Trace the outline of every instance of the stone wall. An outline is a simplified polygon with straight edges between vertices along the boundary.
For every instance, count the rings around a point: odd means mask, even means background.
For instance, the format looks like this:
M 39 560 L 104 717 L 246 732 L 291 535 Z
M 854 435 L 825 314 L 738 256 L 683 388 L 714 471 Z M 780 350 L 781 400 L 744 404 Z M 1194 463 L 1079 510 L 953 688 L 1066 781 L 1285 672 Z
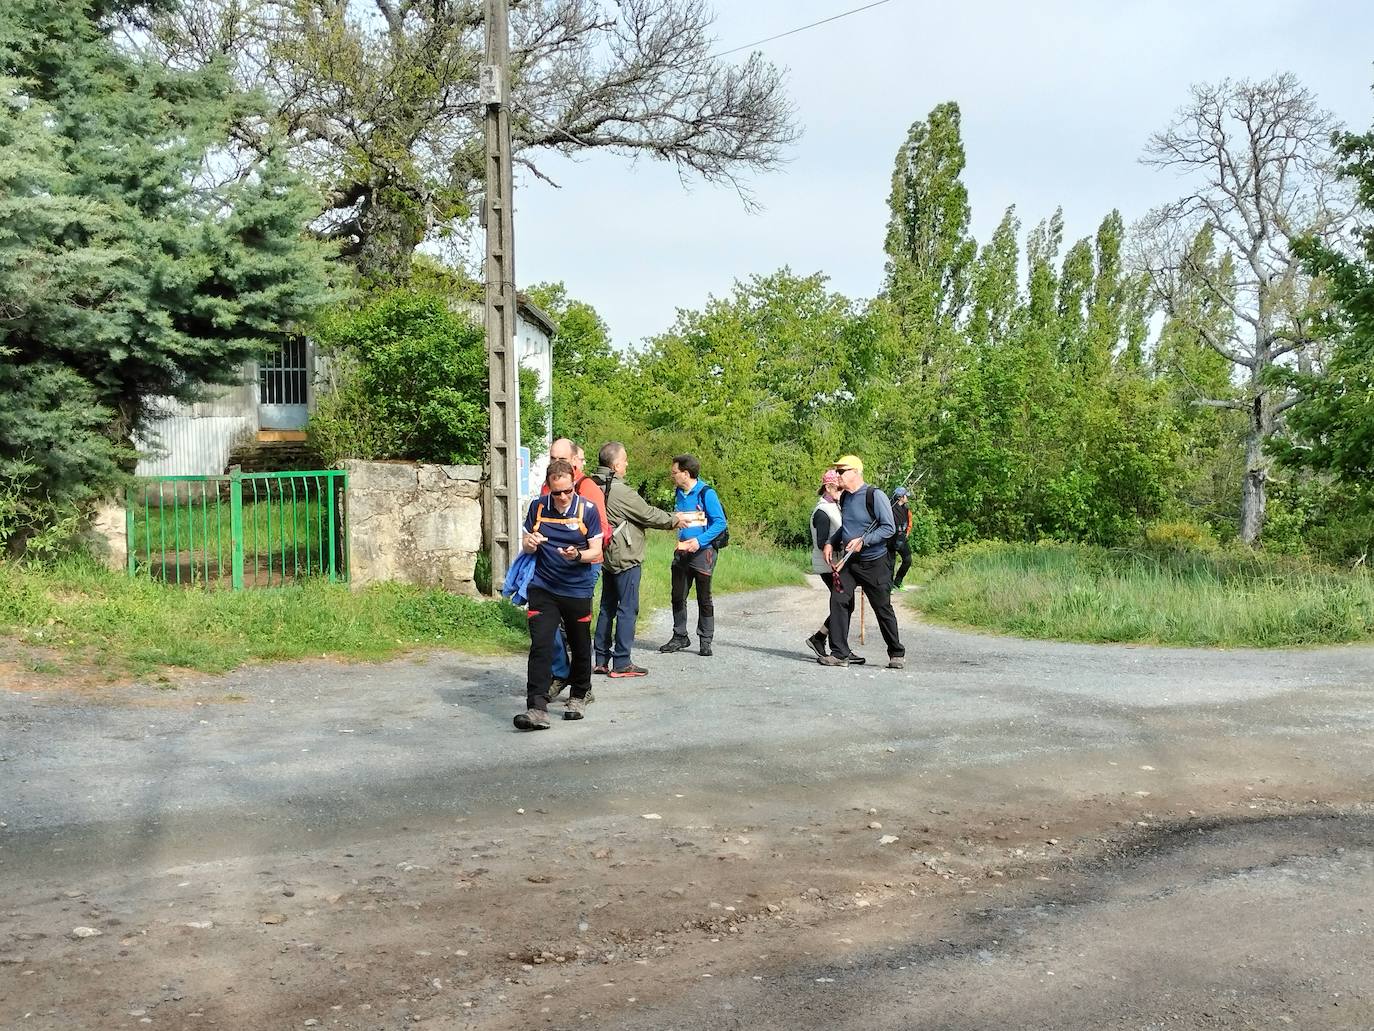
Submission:
M 128 565 L 128 533 L 126 523 L 126 510 L 123 500 L 106 500 L 93 512 L 84 533 L 85 541 L 91 552 L 105 567 L 115 572 L 126 572 Z
M 475 561 L 482 546 L 481 467 L 393 462 L 346 461 L 340 466 L 348 472 L 347 528 L 350 582 L 357 587 L 390 580 L 442 588 L 457 593 L 477 595 L 474 579 Z

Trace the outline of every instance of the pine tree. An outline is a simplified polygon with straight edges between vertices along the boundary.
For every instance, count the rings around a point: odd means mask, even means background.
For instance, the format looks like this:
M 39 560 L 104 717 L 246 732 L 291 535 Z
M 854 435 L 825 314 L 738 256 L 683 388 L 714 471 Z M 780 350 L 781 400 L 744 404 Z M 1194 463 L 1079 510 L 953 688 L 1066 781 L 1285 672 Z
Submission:
M 207 384 L 230 382 L 242 364 L 303 323 L 328 293 L 327 253 L 303 234 L 313 204 L 280 162 L 270 156 L 246 173 L 228 176 L 222 150 L 231 118 L 248 103 L 216 68 L 183 74 L 120 52 L 105 27 L 119 11 L 117 4 L 93 5 L 76 0 L 12 0 L 0 10 L 0 71 L 4 84 L 0 127 L 0 292 L 17 311 L 0 323 L 7 373 L 0 383 L 0 421 L 24 432 L 0 434 L 0 473 L 24 480 L 26 494 L 58 503 L 108 486 L 117 454 L 128 466 L 130 437 L 155 411 L 160 398 L 191 399 Z M 83 417 L 54 416 L 49 399 L 54 393 L 81 405 Z

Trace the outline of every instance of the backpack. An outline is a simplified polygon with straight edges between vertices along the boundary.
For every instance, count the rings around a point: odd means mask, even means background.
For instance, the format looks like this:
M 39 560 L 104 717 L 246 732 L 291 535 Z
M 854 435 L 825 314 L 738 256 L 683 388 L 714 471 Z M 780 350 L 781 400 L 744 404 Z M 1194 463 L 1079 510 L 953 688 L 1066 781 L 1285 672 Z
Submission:
M 874 496 L 879 489 L 872 485 L 867 485 L 869 489 L 866 495 L 866 505 L 869 517 L 872 523 L 877 524 L 877 517 Z M 886 542 L 889 553 L 895 553 L 897 549 L 898 534 L 895 530 L 895 518 L 894 521 L 894 533 Z
M 715 493 L 717 500 L 721 505 L 722 513 L 727 523 L 726 528 L 720 532 L 714 540 L 702 546 L 712 547 L 718 551 L 729 545 L 729 521 L 719 497 L 714 487 L 707 485 L 702 494 L 702 503 L 699 510 L 705 512 L 704 502 L 707 491 Z

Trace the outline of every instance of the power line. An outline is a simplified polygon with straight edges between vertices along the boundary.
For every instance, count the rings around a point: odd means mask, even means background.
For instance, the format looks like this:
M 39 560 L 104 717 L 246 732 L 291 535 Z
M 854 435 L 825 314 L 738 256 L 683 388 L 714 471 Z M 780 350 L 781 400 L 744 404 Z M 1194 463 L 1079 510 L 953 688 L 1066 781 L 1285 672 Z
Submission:
M 892 2 L 892 0 L 875 0 L 871 3 L 757 41 L 712 55 L 713 60 L 744 50 L 748 49 L 831 22 Z M 524 104 L 513 100 L 513 104 L 521 109 L 526 115 L 546 128 L 561 135 L 574 144 L 584 146 L 585 142 L 572 135 L 568 130 L 541 117 Z
M 713 55 L 713 58 L 720 58 L 737 52 L 754 48 L 763 44 L 831 22 L 889 3 L 892 0 L 876 0 L 874 2 L 769 37 Z

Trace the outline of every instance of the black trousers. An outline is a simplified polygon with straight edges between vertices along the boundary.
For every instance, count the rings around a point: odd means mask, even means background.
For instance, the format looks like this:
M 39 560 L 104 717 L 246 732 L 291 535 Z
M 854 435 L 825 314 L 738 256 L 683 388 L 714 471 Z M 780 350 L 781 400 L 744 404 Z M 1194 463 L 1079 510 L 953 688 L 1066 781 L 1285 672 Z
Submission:
M 834 587 L 834 578 L 833 573 L 827 573 L 823 574 L 817 574 L 823 586 L 827 592 L 833 593 Z M 818 634 L 825 637 L 829 640 L 830 627 L 831 623 L 827 606 L 826 617 L 822 624 Z
M 687 637 L 687 600 L 690 589 L 695 585 L 697 594 L 698 614 L 697 628 L 699 640 L 707 644 L 712 642 L 714 634 L 714 611 L 712 593 L 712 577 L 716 555 L 714 548 L 706 548 L 693 553 L 676 553 L 671 566 L 671 601 L 673 617 L 673 633 L 675 637 Z
M 829 627 L 831 652 L 838 657 L 847 657 L 852 654 L 848 641 L 851 620 L 856 598 L 856 588 L 861 587 L 875 614 L 890 657 L 902 656 L 906 653 L 899 637 L 897 622 L 891 599 L 891 578 L 892 568 L 889 556 L 885 554 L 867 561 L 851 557 L 838 574 L 838 585 L 832 580 Z
M 895 587 L 900 588 L 903 580 L 910 568 L 912 560 L 912 555 L 909 543 L 904 537 L 900 537 L 896 545 L 893 560 L 895 565 L 897 555 L 901 555 L 901 562 L 894 575 L 893 582 Z
M 591 615 L 592 597 L 571 597 L 554 594 L 540 587 L 531 586 L 527 596 L 527 614 L 531 640 L 527 671 L 527 708 L 548 710 L 556 632 L 561 625 L 572 654 L 569 684 L 571 697 L 584 698 L 590 689 L 591 667 Z

